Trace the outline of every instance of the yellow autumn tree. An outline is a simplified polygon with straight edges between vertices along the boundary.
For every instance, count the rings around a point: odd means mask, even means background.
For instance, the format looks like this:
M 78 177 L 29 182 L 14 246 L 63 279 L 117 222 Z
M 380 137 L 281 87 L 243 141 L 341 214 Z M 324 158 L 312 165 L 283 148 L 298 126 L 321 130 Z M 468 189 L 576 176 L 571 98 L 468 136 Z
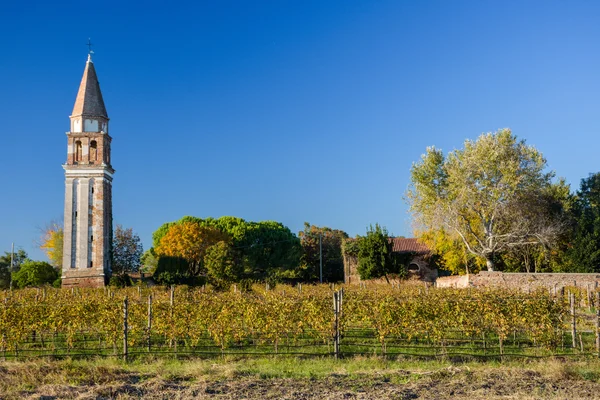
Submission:
M 213 227 L 202 226 L 196 222 L 189 221 L 170 226 L 167 232 L 161 239 L 159 244 L 155 250 L 156 254 L 160 256 L 178 257 L 187 260 L 190 275 L 195 276 L 199 276 L 204 270 L 204 258 L 208 249 L 220 241 L 229 242 L 230 238 L 227 234 Z
M 485 264 L 468 252 L 460 237 L 453 236 L 443 229 L 438 230 L 416 231 L 415 235 L 422 242 L 428 246 L 437 257 L 437 261 L 440 268 L 450 272 L 454 275 L 461 275 L 467 273 L 478 273 Z
M 44 251 L 53 266 L 59 269 L 62 269 L 63 249 L 63 228 L 58 222 L 51 222 L 42 229 L 42 235 L 40 245 L 40 249 Z

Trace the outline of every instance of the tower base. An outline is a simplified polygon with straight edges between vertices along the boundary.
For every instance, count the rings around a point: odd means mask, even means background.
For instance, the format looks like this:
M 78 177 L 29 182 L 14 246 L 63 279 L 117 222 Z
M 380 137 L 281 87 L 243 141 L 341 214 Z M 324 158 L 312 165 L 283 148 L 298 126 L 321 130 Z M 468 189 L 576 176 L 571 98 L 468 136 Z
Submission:
M 98 288 L 106 286 L 105 275 L 103 274 L 99 275 L 91 274 L 90 271 L 71 271 L 65 276 L 64 274 L 62 277 L 62 288 L 83 287 Z

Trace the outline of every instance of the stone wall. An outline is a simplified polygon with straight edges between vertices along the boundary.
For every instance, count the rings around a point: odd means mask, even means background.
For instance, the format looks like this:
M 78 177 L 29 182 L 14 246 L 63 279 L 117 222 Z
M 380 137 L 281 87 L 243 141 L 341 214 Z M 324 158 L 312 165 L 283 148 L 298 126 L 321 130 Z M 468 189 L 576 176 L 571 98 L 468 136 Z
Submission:
M 525 291 L 534 290 L 540 287 L 559 290 L 566 286 L 574 286 L 584 288 L 590 287 L 595 289 L 600 283 L 600 274 L 572 273 L 509 273 L 483 271 L 475 275 L 454 276 L 438 278 L 436 282 L 436 287 L 455 287 L 459 288 L 474 287 L 504 287 L 514 289 L 519 289 Z
M 464 288 L 469 287 L 469 275 L 461 275 L 459 276 L 450 276 L 437 278 L 436 283 L 436 287 L 443 288 Z

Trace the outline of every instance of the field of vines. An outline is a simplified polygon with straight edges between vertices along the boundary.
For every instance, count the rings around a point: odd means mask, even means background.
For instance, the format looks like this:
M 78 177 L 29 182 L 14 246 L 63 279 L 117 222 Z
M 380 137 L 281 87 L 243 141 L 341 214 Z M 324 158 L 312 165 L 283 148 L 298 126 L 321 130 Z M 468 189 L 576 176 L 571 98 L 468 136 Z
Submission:
M 118 357 L 165 356 L 169 357 L 272 354 L 341 357 L 354 354 L 397 355 L 432 357 L 464 356 L 473 357 L 572 355 L 595 354 L 597 329 L 595 297 L 584 291 L 573 290 L 573 298 L 543 290 L 527 293 L 505 290 L 438 289 L 415 286 L 334 287 L 326 285 L 278 286 L 272 290 L 256 285 L 251 290 L 219 292 L 206 288 L 164 287 L 116 289 L 31 289 L 0 292 L 0 358 L 114 356 Z M 569 299 L 577 310 L 574 314 Z

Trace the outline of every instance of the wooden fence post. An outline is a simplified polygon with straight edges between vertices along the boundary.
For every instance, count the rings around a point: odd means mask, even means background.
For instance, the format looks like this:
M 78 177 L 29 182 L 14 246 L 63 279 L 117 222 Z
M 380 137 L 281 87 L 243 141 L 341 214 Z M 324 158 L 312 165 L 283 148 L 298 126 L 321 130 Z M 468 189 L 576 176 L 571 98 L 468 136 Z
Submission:
M 600 292 L 596 292 L 596 349 L 597 355 L 600 359 Z
M 171 323 L 173 323 L 174 309 L 174 287 L 175 286 L 171 285 L 170 300 L 170 319 Z M 169 345 L 169 347 L 173 347 L 173 339 L 171 339 Z
M 572 337 L 572 347 L 575 348 L 577 347 L 576 338 L 576 323 L 575 302 L 575 296 L 573 293 L 569 295 L 570 301 L 570 308 L 572 320 L 572 327 L 571 331 Z
M 124 333 L 123 340 L 123 359 L 126 363 L 127 362 L 128 356 L 128 300 L 126 296 L 123 302 L 123 335 Z
M 334 319 L 334 350 L 335 358 L 338 359 L 339 357 L 339 341 L 340 337 L 339 332 L 339 311 L 340 304 L 339 297 L 339 292 L 333 292 Z
M 151 350 L 151 338 L 152 318 L 152 296 L 151 294 L 148 298 L 148 306 L 147 327 L 147 339 L 148 343 L 147 344 L 147 349 L 149 353 Z

